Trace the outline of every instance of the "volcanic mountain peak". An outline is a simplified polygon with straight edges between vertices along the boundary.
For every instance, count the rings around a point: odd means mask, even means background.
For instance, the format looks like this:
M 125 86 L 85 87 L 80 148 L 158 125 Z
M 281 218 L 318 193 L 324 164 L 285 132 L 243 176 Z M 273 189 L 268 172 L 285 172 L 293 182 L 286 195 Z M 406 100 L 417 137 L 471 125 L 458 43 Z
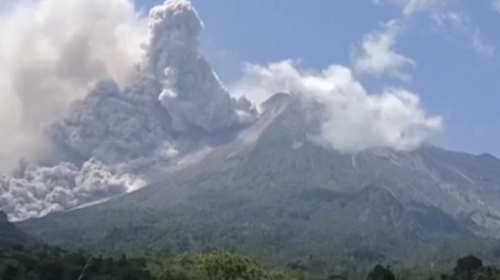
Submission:
M 444 234 L 452 227 L 454 232 L 472 232 L 494 234 L 499 229 L 500 211 L 500 195 L 497 187 L 500 182 L 500 160 L 492 157 L 479 156 L 449 151 L 428 145 L 412 151 L 399 152 L 388 149 L 375 149 L 354 153 L 339 152 L 319 145 L 314 138 L 320 114 L 317 110 L 310 110 L 316 105 L 303 102 L 292 95 L 278 92 L 261 106 L 262 111 L 257 121 L 245 129 L 228 134 L 213 145 L 208 145 L 187 154 L 176 165 L 164 170 L 164 174 L 155 178 L 155 182 L 138 191 L 83 211 L 99 212 L 108 208 L 151 207 L 158 209 L 167 209 L 190 203 L 191 197 L 199 193 L 215 191 L 221 188 L 231 189 L 245 186 L 250 193 L 261 188 L 264 195 L 272 196 L 273 192 L 297 194 L 320 188 L 349 199 L 357 208 L 370 207 L 371 211 L 390 211 L 383 208 L 393 204 L 399 210 L 388 216 L 394 218 L 390 225 L 399 227 L 403 224 L 414 223 L 408 230 L 416 226 L 427 232 L 437 232 L 440 227 L 436 223 L 445 223 L 441 229 Z

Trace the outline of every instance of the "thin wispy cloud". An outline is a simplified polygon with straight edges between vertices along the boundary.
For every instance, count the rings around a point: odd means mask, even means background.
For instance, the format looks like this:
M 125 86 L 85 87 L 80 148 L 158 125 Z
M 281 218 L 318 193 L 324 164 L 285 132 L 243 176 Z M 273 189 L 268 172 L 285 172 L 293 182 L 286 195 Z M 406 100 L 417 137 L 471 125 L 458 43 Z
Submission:
M 382 29 L 366 35 L 363 39 L 360 47 L 354 50 L 353 67 L 356 72 L 377 75 L 387 74 L 393 76 L 401 78 L 406 78 L 409 76 L 400 71 L 401 69 L 407 66 L 414 66 L 415 62 L 410 58 L 396 51 L 395 48 L 396 41 L 402 30 L 402 27 L 397 23 L 392 21 L 384 25 Z
M 463 44 L 467 46 L 479 55 L 485 57 L 490 57 L 494 55 L 496 51 L 496 48 L 484 38 L 479 29 L 475 26 L 473 22 L 464 12 L 454 11 L 446 11 L 448 12 L 437 13 L 432 15 L 431 18 L 433 20 L 435 29 L 442 32 L 446 35 L 456 36 L 462 38 L 467 43 Z
M 466 30 L 469 23 L 469 19 L 464 13 L 455 11 L 446 11 L 448 12 L 435 13 L 430 16 L 436 26 L 440 28 L 448 28 L 453 30 L 462 32 Z
M 385 2 L 395 4 L 401 7 L 402 11 L 405 16 L 410 16 L 414 14 L 424 12 L 428 12 L 438 8 L 443 7 L 446 3 L 452 0 L 375 0 L 376 4 L 377 3 Z
M 496 48 L 492 45 L 484 40 L 481 36 L 478 30 L 475 31 L 472 37 L 472 48 L 479 54 L 486 57 L 490 57 L 494 55 L 496 51 Z
M 500 12 L 500 0 L 495 0 L 493 3 L 493 7 L 499 14 Z

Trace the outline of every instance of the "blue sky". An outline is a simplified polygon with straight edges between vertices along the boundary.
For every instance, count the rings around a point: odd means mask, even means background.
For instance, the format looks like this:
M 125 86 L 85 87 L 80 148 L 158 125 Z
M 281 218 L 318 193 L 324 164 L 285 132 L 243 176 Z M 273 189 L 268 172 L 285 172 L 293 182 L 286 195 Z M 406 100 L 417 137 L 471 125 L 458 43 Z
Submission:
M 427 112 L 442 116 L 444 120 L 443 131 L 436 141 L 440 145 L 451 149 L 477 153 L 488 152 L 500 156 L 500 108 L 500 79 L 495 76 L 500 73 L 499 54 L 495 47 L 500 46 L 500 10 L 495 10 L 495 0 L 337 0 L 333 1 L 263 0 L 192 0 L 205 25 L 203 36 L 203 49 L 221 79 L 228 83 L 239 78 L 243 62 L 264 64 L 287 59 L 299 60 L 305 68 L 322 69 L 333 63 L 354 67 L 356 58 L 361 55 L 363 42 L 367 42 L 370 34 L 392 38 L 393 44 L 386 50 L 398 55 L 400 63 L 366 67 L 359 79 L 367 88 L 375 91 L 387 85 L 400 85 L 418 94 Z M 139 6 L 147 8 L 162 2 L 147 0 L 138 0 Z M 397 28 L 390 29 L 387 24 L 393 20 Z

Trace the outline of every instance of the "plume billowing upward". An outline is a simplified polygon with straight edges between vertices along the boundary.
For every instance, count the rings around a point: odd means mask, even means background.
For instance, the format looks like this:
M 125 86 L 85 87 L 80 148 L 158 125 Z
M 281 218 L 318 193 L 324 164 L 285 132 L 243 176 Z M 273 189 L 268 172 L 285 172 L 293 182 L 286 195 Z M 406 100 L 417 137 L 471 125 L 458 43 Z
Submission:
M 19 122 L 27 120 L 18 137 L 25 137 L 24 128 L 43 144 L 28 147 L 45 148 L 47 142 L 52 141 L 73 151 L 86 162 L 81 166 L 65 162 L 49 167 L 42 167 L 32 163 L 22 169 L 22 177 L 9 179 L 4 176 L 0 182 L 0 205 L 16 220 L 44 215 L 50 212 L 67 209 L 99 199 L 133 190 L 141 186 L 144 182 L 128 172 L 137 173 L 158 162 L 166 162 L 172 158 L 197 146 L 196 141 L 179 143 L 174 139 L 191 127 L 199 128 L 208 133 L 237 126 L 242 116 L 248 116 L 252 113 L 238 114 L 237 101 L 231 98 L 199 51 L 199 38 L 203 24 L 189 1 L 167 1 L 151 10 L 148 20 L 138 17 L 130 2 L 119 0 L 104 3 L 97 1 L 72 0 L 57 6 L 53 0 L 44 0 L 37 4 L 12 7 L 13 15 L 9 25 L 26 19 L 25 9 L 35 12 L 35 19 L 30 24 L 41 23 L 42 27 L 23 30 L 30 33 L 40 32 L 40 41 L 33 42 L 43 47 L 42 39 L 50 38 L 54 60 L 47 59 L 45 69 L 29 69 L 39 82 L 30 88 L 13 88 L 6 97 L 19 102 L 23 112 L 40 114 L 19 117 Z M 68 30 L 77 30 L 65 40 L 54 41 L 58 32 L 70 32 L 65 29 L 43 33 L 58 20 L 70 23 Z M 32 154 L 12 154 L 12 150 L 6 150 L 12 157 L 9 167 L 23 156 L 39 155 L 40 150 L 34 149 Z M 76 10 L 83 10 L 79 18 L 70 20 L 66 14 Z M 32 99 L 61 100 L 60 104 L 40 103 Z M 10 122 L 0 129 L 19 129 L 19 123 Z M 25 57 L 26 63 L 33 63 L 42 59 L 43 51 L 31 60 Z M 146 37 L 134 31 L 143 30 L 147 21 L 149 29 Z M 15 26 L 7 25 L 1 32 L 15 32 Z M 118 31 L 124 32 L 124 38 L 114 34 Z M 25 72 L 14 78 L 27 78 Z M 95 84 L 88 95 L 83 93 Z M 8 87 L 17 81 L 11 78 Z M 141 38 L 143 52 L 139 52 Z M 20 61 L 13 61 L 12 65 L 18 65 Z M 90 44 L 80 44 L 86 40 Z M 2 54 L 10 54 L 7 49 Z

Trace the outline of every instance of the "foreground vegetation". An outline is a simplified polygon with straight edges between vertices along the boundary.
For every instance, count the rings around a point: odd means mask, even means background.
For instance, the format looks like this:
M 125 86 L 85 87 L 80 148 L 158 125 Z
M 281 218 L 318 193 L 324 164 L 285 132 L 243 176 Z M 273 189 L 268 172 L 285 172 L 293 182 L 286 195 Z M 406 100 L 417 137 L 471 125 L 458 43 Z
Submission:
M 370 280 L 423 279 L 459 280 L 477 279 L 486 280 L 500 279 L 500 271 L 496 267 L 483 265 L 481 260 L 472 256 L 468 256 L 460 259 L 456 263 L 455 268 L 444 273 L 434 273 L 424 269 L 412 271 L 393 271 L 388 267 L 378 265 L 363 275 L 340 275 L 335 273 L 319 275 L 313 275 L 295 271 L 291 269 L 284 271 L 271 270 L 252 259 L 240 255 L 221 252 L 182 254 L 171 257 L 166 257 L 155 255 L 128 256 L 124 255 L 89 254 L 81 252 L 70 252 L 57 249 L 42 248 L 38 249 L 26 249 L 21 246 L 16 246 L 11 249 L 0 249 L 0 280 L 196 280 L 201 279 L 210 280 L 303 280 L 366 279 Z

